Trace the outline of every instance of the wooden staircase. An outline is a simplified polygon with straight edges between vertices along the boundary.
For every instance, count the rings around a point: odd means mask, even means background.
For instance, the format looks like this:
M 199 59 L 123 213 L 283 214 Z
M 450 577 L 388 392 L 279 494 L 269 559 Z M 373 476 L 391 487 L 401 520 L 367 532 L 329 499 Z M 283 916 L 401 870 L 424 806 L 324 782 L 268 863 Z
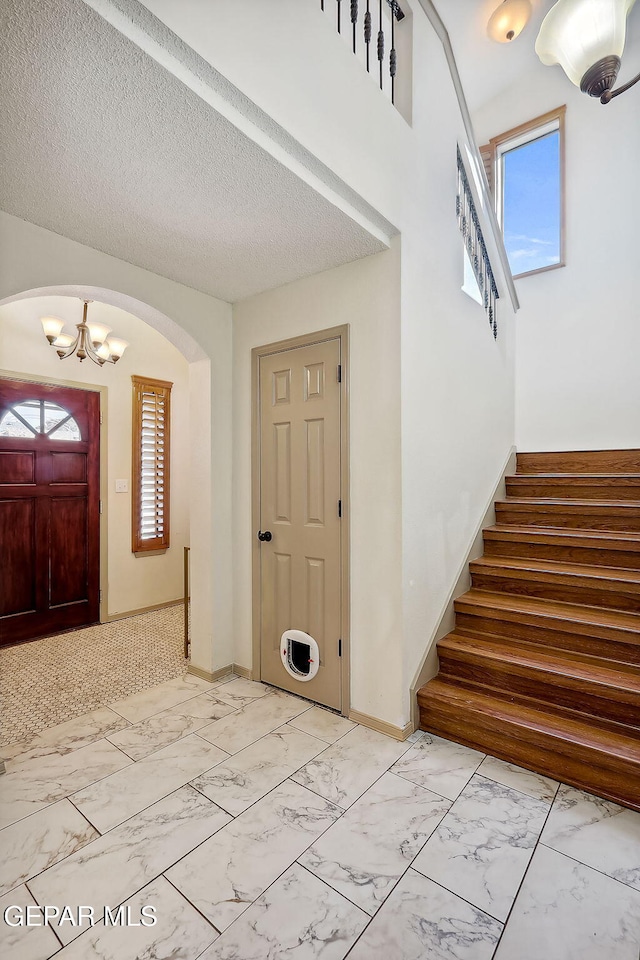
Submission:
M 518 454 L 516 475 L 506 479 L 507 499 L 496 503 L 496 525 L 484 531 L 485 555 L 470 564 L 472 588 L 455 602 L 456 629 L 438 643 L 440 673 L 418 692 L 421 728 L 592 792 L 640 811 L 640 450 Z

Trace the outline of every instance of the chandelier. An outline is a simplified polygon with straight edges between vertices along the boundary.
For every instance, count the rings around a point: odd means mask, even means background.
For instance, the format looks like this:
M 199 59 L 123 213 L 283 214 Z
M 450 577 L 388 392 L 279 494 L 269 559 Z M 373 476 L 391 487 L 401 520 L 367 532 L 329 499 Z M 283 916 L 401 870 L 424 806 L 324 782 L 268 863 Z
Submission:
M 43 317 L 41 321 L 45 335 L 50 345 L 54 346 L 60 359 L 65 359 L 75 354 L 81 362 L 87 357 L 101 366 L 106 362 L 115 363 L 121 358 L 128 345 L 127 341 L 109 336 L 112 328 L 100 323 L 87 323 L 88 306 L 91 300 L 84 300 L 82 321 L 76 325 L 77 334 L 73 336 L 62 332 L 64 321 L 55 317 Z

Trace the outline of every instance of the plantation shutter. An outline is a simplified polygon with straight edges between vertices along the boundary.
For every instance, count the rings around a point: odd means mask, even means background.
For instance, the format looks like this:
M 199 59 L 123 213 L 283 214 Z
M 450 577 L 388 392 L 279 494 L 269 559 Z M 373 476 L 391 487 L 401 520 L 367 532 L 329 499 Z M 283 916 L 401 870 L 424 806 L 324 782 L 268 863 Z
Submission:
M 479 148 L 490 190 L 493 195 L 495 195 L 495 169 L 494 165 L 495 161 L 495 148 L 493 144 L 489 143 Z
M 133 470 L 132 549 L 135 553 L 169 548 L 170 543 L 169 509 L 170 453 L 170 398 L 172 382 L 132 376 L 133 392 Z

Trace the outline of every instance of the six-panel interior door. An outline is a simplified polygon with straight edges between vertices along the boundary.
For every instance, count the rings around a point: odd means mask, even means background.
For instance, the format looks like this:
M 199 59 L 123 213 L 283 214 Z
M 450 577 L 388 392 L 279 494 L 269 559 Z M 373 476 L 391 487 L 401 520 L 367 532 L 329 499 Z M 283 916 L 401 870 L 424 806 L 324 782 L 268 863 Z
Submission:
M 0 574 L 0 644 L 30 639 L 99 621 L 99 396 L 97 392 L 10 380 L 0 378 L 0 538 L 3 565 Z
M 341 623 L 341 537 L 338 505 L 341 495 L 341 390 L 338 378 L 340 339 L 335 339 L 260 358 L 260 531 L 271 533 L 272 539 L 261 543 L 261 680 L 331 707 L 341 709 L 341 661 L 339 650 Z M 320 652 L 320 667 L 314 679 L 303 682 L 290 676 L 282 665 L 280 653 L 281 635 L 288 629 L 302 630 L 317 641 Z

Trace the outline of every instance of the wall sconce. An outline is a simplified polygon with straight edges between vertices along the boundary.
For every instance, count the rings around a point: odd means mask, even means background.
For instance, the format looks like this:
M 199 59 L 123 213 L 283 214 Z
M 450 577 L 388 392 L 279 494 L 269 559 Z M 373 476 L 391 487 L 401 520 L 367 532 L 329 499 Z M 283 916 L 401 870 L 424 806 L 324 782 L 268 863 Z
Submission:
M 626 33 L 626 19 L 636 0 L 559 0 L 544 19 L 535 45 L 536 54 L 544 65 L 560 64 L 570 80 L 584 92 L 593 97 L 598 97 L 603 104 L 627 90 L 640 80 L 640 74 L 617 90 L 613 90 L 620 68 Z
M 496 42 L 507 43 L 517 38 L 529 21 L 532 12 L 530 0 L 505 0 L 502 4 L 496 9 L 488 21 L 487 30 L 488 36 Z

